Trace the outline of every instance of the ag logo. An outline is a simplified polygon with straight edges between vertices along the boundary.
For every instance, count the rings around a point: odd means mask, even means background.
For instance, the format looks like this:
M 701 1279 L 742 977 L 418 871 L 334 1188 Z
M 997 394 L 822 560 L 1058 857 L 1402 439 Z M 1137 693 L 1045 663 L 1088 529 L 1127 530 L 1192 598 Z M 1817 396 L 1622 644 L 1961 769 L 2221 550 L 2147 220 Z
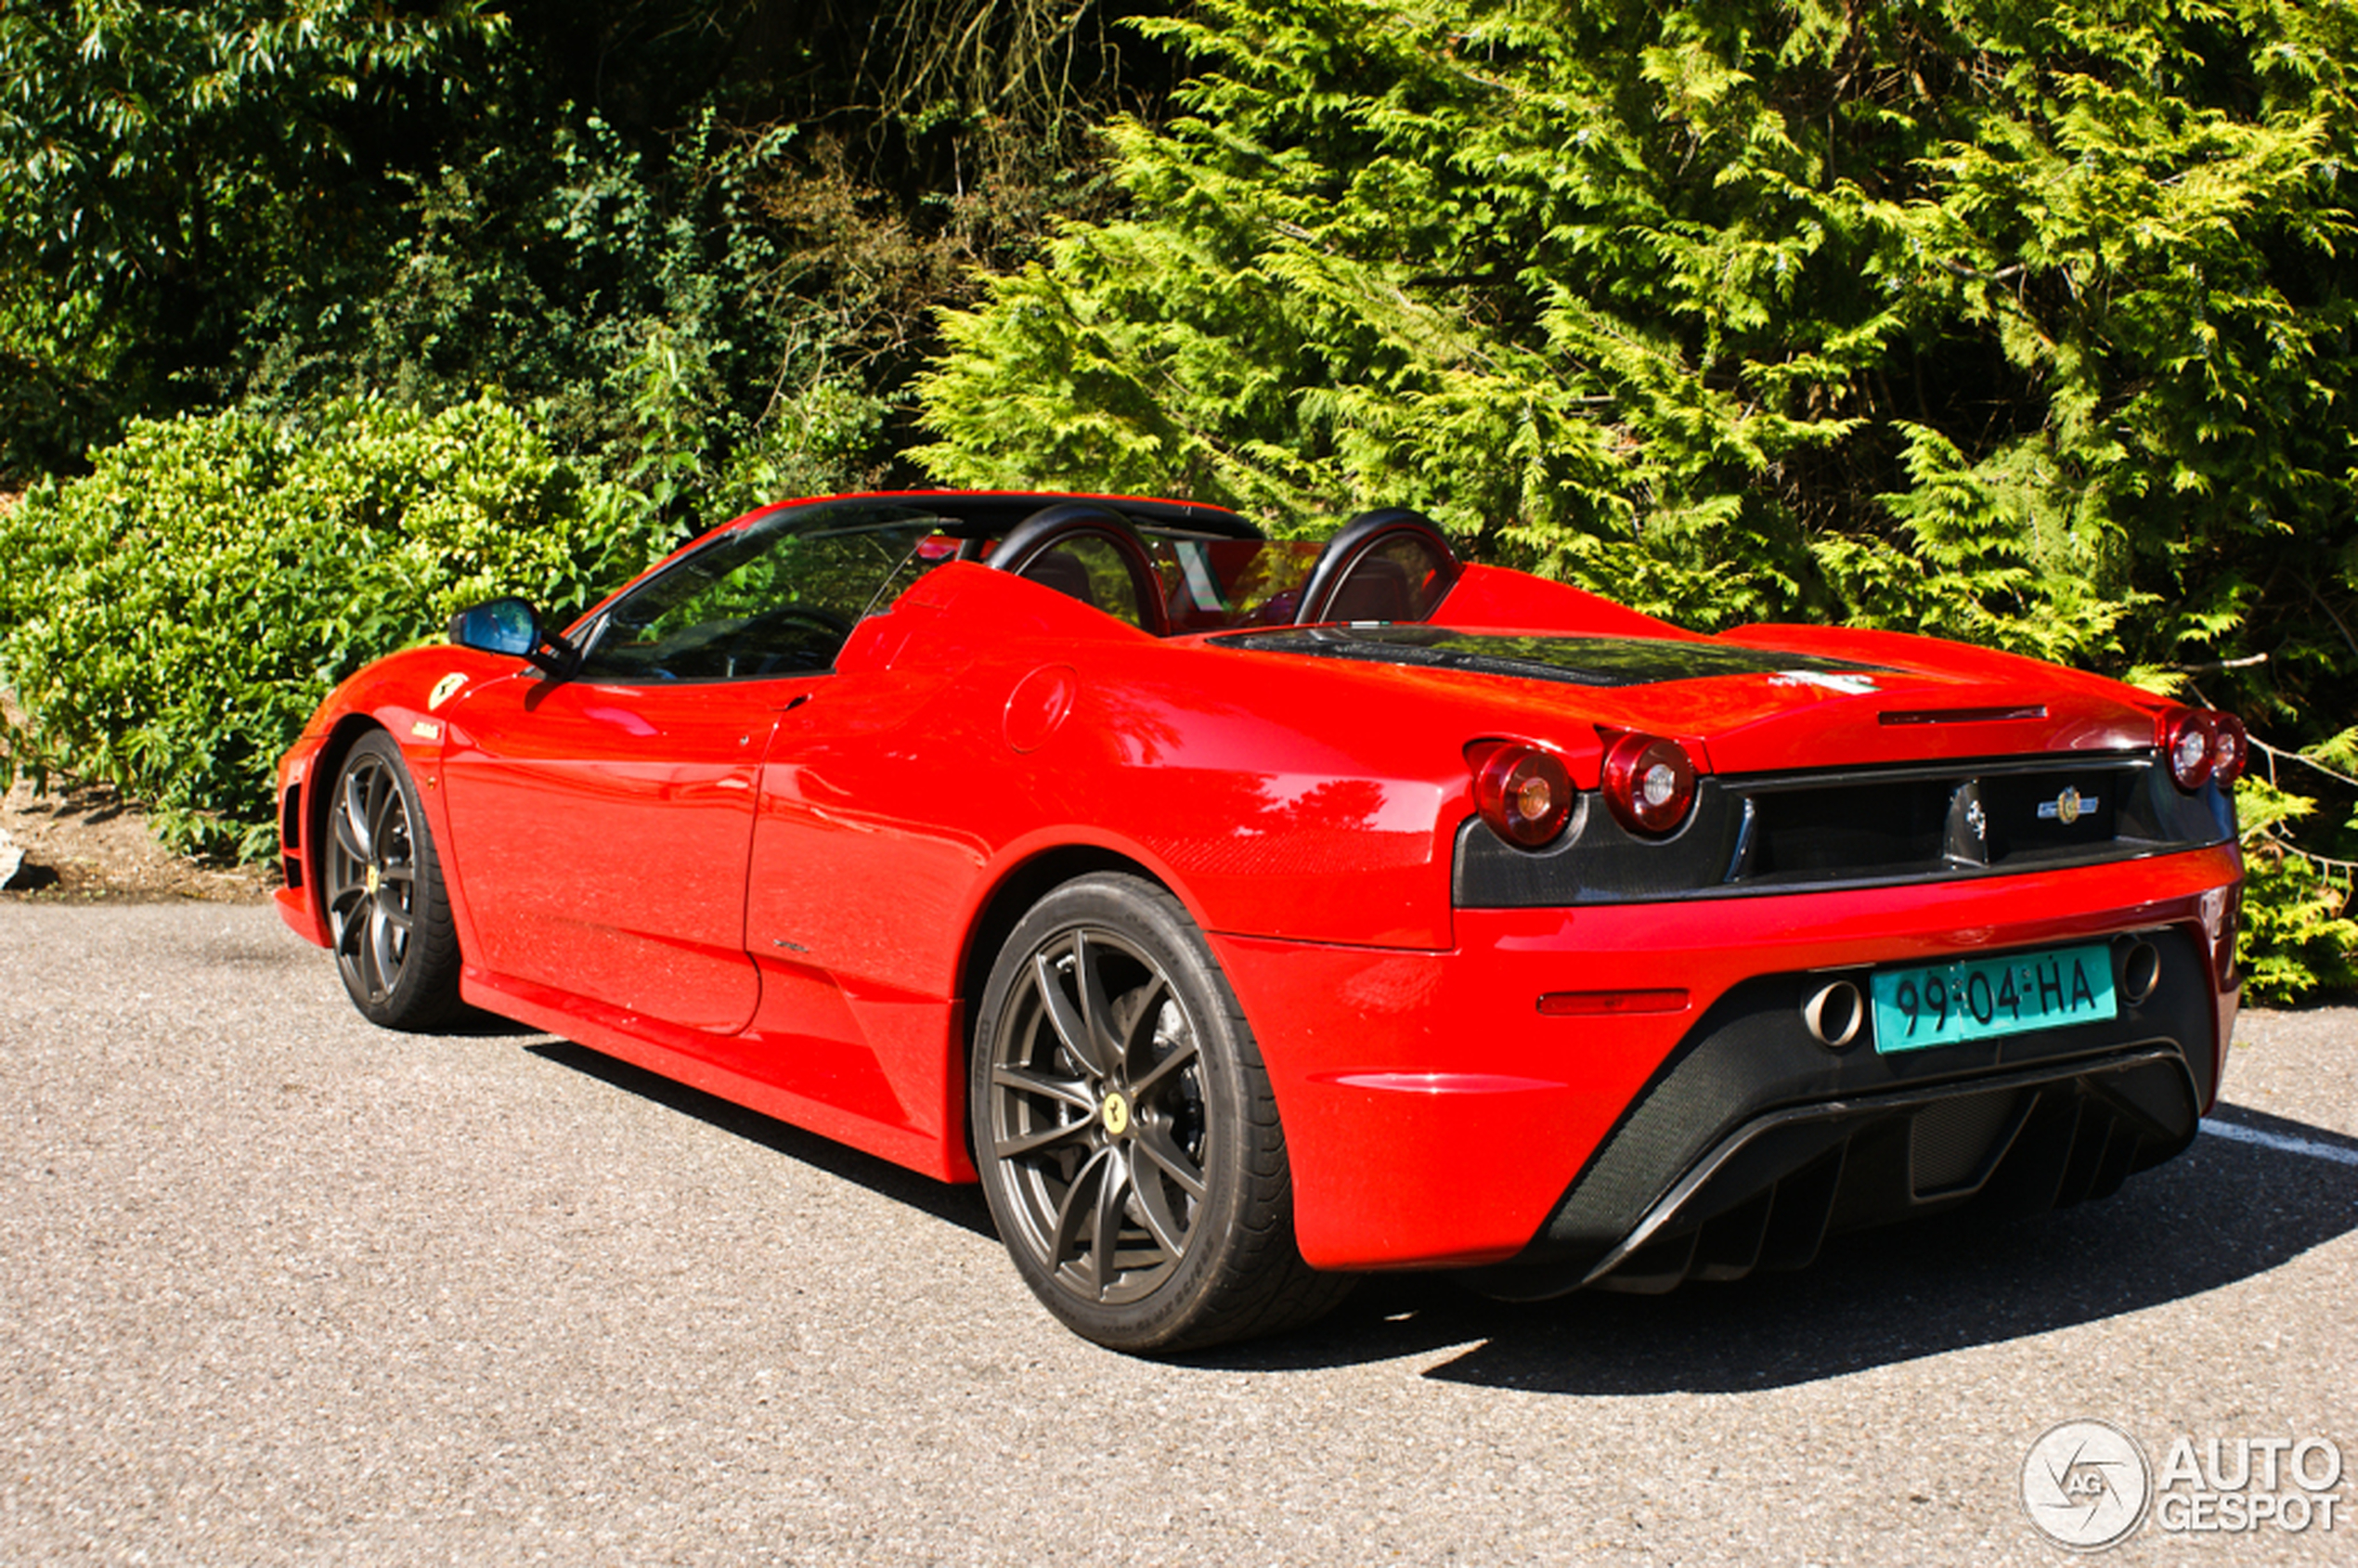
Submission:
M 2112 1547 L 2131 1536 L 2144 1519 L 2151 1498 L 2151 1470 L 2140 1447 L 2125 1433 L 2103 1420 L 2074 1420 L 2051 1429 L 2033 1445 L 2024 1462 L 2021 1479 L 2022 1502 L 2033 1525 L 2052 1541 L 2074 1550 L 2092 1551 Z

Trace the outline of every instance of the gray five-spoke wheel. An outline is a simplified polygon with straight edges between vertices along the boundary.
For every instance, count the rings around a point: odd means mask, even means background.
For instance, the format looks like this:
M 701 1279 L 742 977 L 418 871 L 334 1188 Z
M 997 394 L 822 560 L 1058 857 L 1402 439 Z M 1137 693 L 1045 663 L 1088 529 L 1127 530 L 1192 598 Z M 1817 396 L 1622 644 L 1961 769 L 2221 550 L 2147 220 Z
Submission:
M 329 853 L 327 907 L 335 952 L 347 982 L 356 996 L 382 1005 L 401 978 L 415 921 L 416 879 L 415 849 L 406 797 L 393 763 L 371 754 L 356 758 L 338 781 L 329 820 L 333 833 Z

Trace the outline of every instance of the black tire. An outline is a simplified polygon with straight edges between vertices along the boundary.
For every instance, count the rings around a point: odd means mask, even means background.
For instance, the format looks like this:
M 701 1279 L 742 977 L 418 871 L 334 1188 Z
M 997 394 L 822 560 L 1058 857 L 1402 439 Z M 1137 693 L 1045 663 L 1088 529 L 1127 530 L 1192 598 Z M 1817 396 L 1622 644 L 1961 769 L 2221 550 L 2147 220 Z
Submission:
M 359 738 L 343 758 L 323 812 L 323 891 L 327 919 L 340 973 L 356 1006 L 370 1022 L 403 1031 L 432 1032 L 450 1023 L 464 1010 L 458 992 L 461 956 L 434 846 L 414 784 L 394 740 L 380 730 Z
M 1011 933 L 993 967 L 978 1015 L 968 1095 L 976 1158 L 996 1227 L 1023 1277 L 1054 1315 L 1082 1337 L 1121 1351 L 1171 1353 L 1285 1330 L 1324 1315 L 1350 1290 L 1352 1276 L 1312 1272 L 1294 1242 L 1290 1178 L 1275 1100 L 1250 1029 L 1200 933 L 1175 898 L 1139 877 L 1106 873 L 1062 885 L 1034 906 Z

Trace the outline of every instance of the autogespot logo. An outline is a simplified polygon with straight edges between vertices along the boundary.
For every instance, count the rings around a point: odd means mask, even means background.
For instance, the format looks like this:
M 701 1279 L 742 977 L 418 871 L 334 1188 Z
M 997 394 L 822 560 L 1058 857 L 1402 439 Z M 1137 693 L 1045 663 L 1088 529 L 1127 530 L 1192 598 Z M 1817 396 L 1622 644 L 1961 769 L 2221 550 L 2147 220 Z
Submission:
M 2142 1450 L 2128 1434 L 2104 1421 L 2084 1419 L 2065 1422 L 2045 1432 L 2032 1446 L 2022 1465 L 2021 1499 L 2031 1523 L 2053 1542 L 2075 1550 L 2092 1551 L 2112 1547 L 2131 1536 L 2144 1520 L 2152 1497 L 2151 1470 Z
M 2344 1458 L 2336 1442 L 2322 1436 L 2177 1437 L 2157 1474 L 2135 1440 L 2105 1421 L 2081 1419 L 2058 1425 L 2040 1437 L 2024 1459 L 2021 1480 L 2022 1505 L 2034 1526 L 2057 1546 L 2093 1552 L 2126 1541 L 2150 1517 L 2167 1536 L 2252 1534 L 2266 1528 L 2291 1535 L 2331 1532 L 2341 1518 Z

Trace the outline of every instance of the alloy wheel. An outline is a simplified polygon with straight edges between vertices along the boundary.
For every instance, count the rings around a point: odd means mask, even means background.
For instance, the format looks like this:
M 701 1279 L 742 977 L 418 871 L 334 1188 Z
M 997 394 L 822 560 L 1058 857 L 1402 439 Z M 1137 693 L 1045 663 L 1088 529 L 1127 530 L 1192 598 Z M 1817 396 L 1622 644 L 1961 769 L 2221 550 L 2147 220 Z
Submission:
M 376 753 L 357 753 L 341 774 L 329 813 L 331 835 L 327 861 L 327 909 L 333 948 L 349 990 L 365 1005 L 385 1006 L 406 971 L 417 916 L 418 876 L 415 840 L 407 795 L 394 764 Z
M 1087 1302 L 1112 1307 L 1139 1300 L 1163 1284 L 1195 1246 L 1207 1187 L 1207 1129 L 1199 1033 L 1171 978 L 1140 946 L 1109 928 L 1083 926 L 1061 931 L 1033 950 L 993 1048 L 988 1077 L 987 1157 L 999 1163 L 1020 1243 L 1060 1288 Z

